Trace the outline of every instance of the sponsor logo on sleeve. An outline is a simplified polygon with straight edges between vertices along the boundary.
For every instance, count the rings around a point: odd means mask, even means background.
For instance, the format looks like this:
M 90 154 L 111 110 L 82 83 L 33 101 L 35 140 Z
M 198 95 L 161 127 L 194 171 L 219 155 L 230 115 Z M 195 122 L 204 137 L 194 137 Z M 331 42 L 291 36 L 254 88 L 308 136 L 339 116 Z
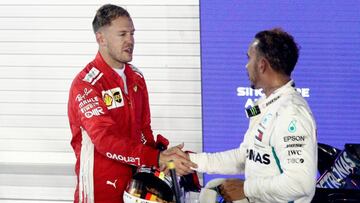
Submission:
M 296 127 L 296 120 L 292 120 L 288 126 L 288 131 L 291 133 L 295 133 L 297 128 Z
M 94 116 L 99 116 L 104 114 L 103 108 L 99 106 L 99 100 L 97 96 L 94 97 L 82 100 L 79 104 L 79 108 L 81 112 L 82 113 L 83 113 L 86 118 L 90 118 Z
M 111 90 L 106 90 L 102 91 L 102 93 L 103 101 L 104 101 L 106 105 L 109 110 L 112 109 L 125 106 L 124 105 L 124 101 L 122 93 L 120 87 L 116 87 L 118 88 L 109 89 Z
M 306 144 L 299 144 L 295 143 L 297 144 L 288 144 L 287 143 L 286 148 L 301 148 Z
M 271 118 L 272 118 L 272 114 L 268 114 L 266 115 L 262 118 L 260 123 L 258 124 L 258 128 L 256 133 L 255 134 L 255 139 L 261 142 L 262 142 L 263 137 L 264 133 L 266 130 L 267 125 L 268 125 Z
M 260 129 L 256 130 L 258 131 L 258 133 L 255 137 L 257 140 L 261 142 L 263 137 L 263 133 Z
M 141 142 L 144 144 L 148 143 L 147 142 L 147 140 L 144 134 L 141 134 Z
M 86 112 L 84 114 L 86 118 L 90 118 L 94 116 L 99 116 L 104 114 L 104 112 L 102 108 L 103 107 L 98 106 L 100 107 L 97 107 Z
M 283 137 L 284 142 L 304 142 L 305 140 L 305 136 L 296 136 L 292 135 L 294 136 L 287 136 Z
M 281 97 L 279 96 L 276 97 L 267 102 L 265 106 L 266 106 L 266 107 L 270 105 L 276 101 Z
M 288 163 L 291 164 L 300 164 L 304 163 L 304 159 L 302 158 L 291 158 L 287 159 Z
M 131 164 L 136 165 L 140 165 L 140 158 L 138 157 L 128 157 L 120 155 L 109 153 L 111 152 L 107 152 L 106 155 L 108 158 L 116 160 L 125 162 Z
M 98 101 L 98 97 L 96 96 L 91 98 L 90 98 L 80 101 L 79 106 L 79 108 L 83 108 L 85 106 L 89 104 L 98 105 L 99 105 Z
M 122 91 L 117 91 L 113 93 L 114 99 L 116 102 L 121 103 L 123 98 L 122 97 L 121 93 L 120 92 Z
M 77 95 L 76 97 L 76 101 L 80 102 L 85 99 L 86 99 L 89 94 L 93 91 L 93 89 L 89 89 L 85 88 L 83 89 L 83 93 Z
M 104 102 L 108 108 L 109 107 L 112 106 L 113 102 L 113 99 L 109 94 L 105 93 L 103 97 Z
M 247 152 L 247 158 L 250 160 L 258 163 L 267 165 L 270 164 L 270 155 L 265 153 L 263 154 L 260 153 L 252 149 L 248 149 Z
M 266 115 L 262 118 L 261 124 L 266 127 L 267 127 L 267 126 L 269 122 L 272 117 L 272 114 L 270 113 Z
M 288 156 L 298 156 L 302 155 L 302 150 L 298 149 L 300 150 L 296 150 L 292 149 L 293 150 L 287 150 L 288 154 Z
M 83 81 L 87 82 L 93 85 L 103 76 L 103 73 L 102 73 L 97 69 L 94 67 L 84 76 Z

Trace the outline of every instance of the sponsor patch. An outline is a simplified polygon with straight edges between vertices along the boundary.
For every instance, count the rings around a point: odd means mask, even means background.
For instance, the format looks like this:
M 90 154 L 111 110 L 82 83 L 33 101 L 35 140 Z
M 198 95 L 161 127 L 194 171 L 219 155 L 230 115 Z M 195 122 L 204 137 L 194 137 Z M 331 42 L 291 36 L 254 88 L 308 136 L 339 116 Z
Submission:
M 144 144 L 148 143 L 147 142 L 147 140 L 144 134 L 141 134 L 141 142 Z
M 113 102 L 113 99 L 109 94 L 105 93 L 103 97 L 104 103 L 105 103 L 107 107 L 112 106 Z
M 300 164 L 304 163 L 304 159 L 302 158 L 291 158 L 287 159 L 288 163 L 291 164 Z
M 305 140 L 305 136 L 286 136 L 283 138 L 284 142 L 304 142 Z
M 288 131 L 291 133 L 295 133 L 297 128 L 296 127 L 296 120 L 292 120 L 289 125 L 288 127 Z
M 267 165 L 270 164 L 270 155 L 265 153 L 263 154 L 260 153 L 252 149 L 248 149 L 247 152 L 247 157 L 248 159 L 258 163 Z
M 276 97 L 267 102 L 265 106 L 267 107 L 268 106 L 276 101 L 281 97 L 279 96 Z
M 104 102 L 109 110 L 112 109 L 125 106 L 124 105 L 124 101 L 122 93 L 120 87 L 116 87 L 118 88 L 109 89 L 111 90 L 106 90 L 102 91 L 102 97 Z
M 122 97 L 121 93 L 120 95 L 120 90 L 119 92 L 114 92 L 113 97 L 114 95 L 114 100 L 119 103 L 121 103 L 123 98 Z
M 265 115 L 262 120 L 261 123 L 262 125 L 266 127 L 268 123 L 272 117 L 272 114 L 270 113 L 266 115 Z
M 298 148 L 296 147 L 300 148 L 304 146 L 306 144 L 288 144 L 287 143 L 286 148 Z
M 99 106 L 100 107 L 95 108 L 84 113 L 85 117 L 87 118 L 91 118 L 93 116 L 99 116 L 104 114 L 104 113 L 103 109 Z
M 81 109 L 89 104 L 92 104 L 97 106 L 99 105 L 98 102 L 99 101 L 97 96 L 83 100 L 79 102 L 79 108 L 81 108 Z
M 296 150 L 293 149 L 291 150 L 286 151 L 288 152 L 288 156 L 298 156 L 302 155 L 302 150 L 298 150 L 300 149 Z
M 83 81 L 90 83 L 93 85 L 102 77 L 103 73 L 101 73 L 98 69 L 97 70 L 94 66 L 85 76 L 83 79 Z
M 126 157 L 121 155 L 113 154 L 109 152 L 107 152 L 106 155 L 108 158 L 113 159 L 120 161 L 123 161 L 130 164 L 136 165 L 140 165 L 140 158 L 138 157 Z
M 250 108 L 245 109 L 246 114 L 248 118 L 258 115 L 261 113 L 260 109 L 258 105 L 254 106 Z
M 86 99 L 89 94 L 93 91 L 93 89 L 89 89 L 85 88 L 84 87 L 83 92 L 82 94 L 78 94 L 76 97 L 76 101 L 80 102 L 85 99 Z
M 263 132 L 259 129 L 258 128 L 258 133 L 255 137 L 257 140 L 261 142 L 263 137 Z
M 268 113 L 270 114 L 265 115 L 261 120 L 261 121 L 258 126 L 257 132 L 255 134 L 255 139 L 261 142 L 262 142 L 262 141 L 264 134 L 265 130 L 266 132 L 266 127 L 269 123 L 270 119 L 272 118 L 272 114 Z

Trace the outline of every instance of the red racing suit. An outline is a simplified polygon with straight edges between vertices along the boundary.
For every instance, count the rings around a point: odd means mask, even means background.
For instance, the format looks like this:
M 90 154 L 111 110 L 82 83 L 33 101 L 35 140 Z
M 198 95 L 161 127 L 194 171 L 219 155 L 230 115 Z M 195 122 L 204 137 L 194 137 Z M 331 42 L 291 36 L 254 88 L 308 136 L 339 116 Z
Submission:
M 155 144 L 150 124 L 150 114 L 147 87 L 144 79 L 142 75 L 136 68 L 129 64 L 125 64 L 125 71 L 128 94 L 125 93 L 123 81 L 119 74 L 115 71 L 105 62 L 100 53 L 98 53 L 95 59 L 86 66 L 74 79 L 69 93 L 68 108 L 68 114 L 72 137 L 71 144 L 73 148 L 77 159 L 75 169 L 77 177 L 77 185 L 74 197 L 74 202 L 99 203 L 114 203 L 123 202 L 122 196 L 126 186 L 132 176 L 132 166 L 158 166 L 158 162 L 159 150 L 155 149 Z

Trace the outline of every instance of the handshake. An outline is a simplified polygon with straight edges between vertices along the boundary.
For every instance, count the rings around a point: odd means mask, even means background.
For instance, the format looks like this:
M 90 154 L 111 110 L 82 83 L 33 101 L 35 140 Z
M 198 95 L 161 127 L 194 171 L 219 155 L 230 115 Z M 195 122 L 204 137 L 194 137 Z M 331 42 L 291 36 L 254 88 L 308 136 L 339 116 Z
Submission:
M 184 144 L 180 144 L 180 145 L 175 146 L 168 149 L 160 152 L 159 159 L 159 164 L 160 170 L 165 171 L 165 174 L 168 170 L 167 165 L 167 163 L 172 160 L 175 165 L 177 175 L 181 176 L 189 174 L 193 172 L 193 168 L 197 168 L 196 164 L 190 161 L 190 159 L 189 154 L 183 151 Z

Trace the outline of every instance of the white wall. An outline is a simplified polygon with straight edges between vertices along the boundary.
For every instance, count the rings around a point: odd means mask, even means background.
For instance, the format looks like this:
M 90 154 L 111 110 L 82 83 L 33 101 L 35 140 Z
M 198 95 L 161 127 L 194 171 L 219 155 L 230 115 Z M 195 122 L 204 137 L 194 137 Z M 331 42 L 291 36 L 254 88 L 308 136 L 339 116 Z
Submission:
M 173 145 L 184 141 L 187 149 L 194 151 L 201 151 L 201 98 L 200 65 L 199 6 L 198 0 L 127 0 L 117 1 L 89 0 L 85 1 L 75 0 L 64 0 L 60 1 L 50 0 L 5 0 L 0 3 L 0 202 L 30 202 L 63 200 L 72 201 L 75 180 L 73 169 L 75 160 L 70 144 L 71 135 L 68 125 L 66 103 L 71 79 L 96 55 L 97 47 L 91 28 L 91 22 L 96 11 L 102 4 L 109 3 L 118 4 L 127 8 L 133 18 L 136 30 L 135 38 L 136 42 L 133 64 L 142 70 L 147 80 L 152 114 L 152 124 L 154 133 L 161 133 L 170 139 Z

